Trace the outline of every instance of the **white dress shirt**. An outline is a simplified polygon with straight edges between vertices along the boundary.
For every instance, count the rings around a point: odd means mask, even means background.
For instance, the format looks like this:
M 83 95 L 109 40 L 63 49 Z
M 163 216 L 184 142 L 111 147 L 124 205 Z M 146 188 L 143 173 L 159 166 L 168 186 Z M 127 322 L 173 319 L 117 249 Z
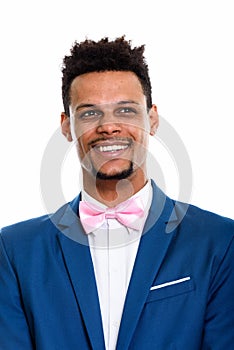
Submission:
M 98 293 L 101 312 L 104 336 L 105 344 L 107 350 L 115 350 L 125 300 L 128 287 L 134 264 L 142 232 L 152 200 L 152 190 L 151 183 L 147 181 L 147 184 L 137 193 L 133 196 L 139 196 L 143 204 L 144 210 L 144 215 L 139 220 L 139 230 L 130 229 L 122 225 L 115 219 L 106 219 L 105 223 L 99 228 L 88 234 L 90 248 L 94 269 Z M 82 191 L 82 200 L 105 209 L 106 206 L 92 198 L 84 191 Z

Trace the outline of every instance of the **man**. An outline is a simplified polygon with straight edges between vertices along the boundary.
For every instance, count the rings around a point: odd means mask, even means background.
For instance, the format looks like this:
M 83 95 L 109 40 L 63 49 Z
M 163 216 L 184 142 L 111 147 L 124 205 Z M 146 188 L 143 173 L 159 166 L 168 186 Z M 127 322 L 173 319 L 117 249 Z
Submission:
M 0 350 L 120 349 L 163 350 L 234 349 L 234 243 L 234 221 L 186 204 L 176 203 L 165 195 L 147 175 L 146 162 L 148 138 L 156 132 L 158 125 L 157 107 L 151 102 L 151 87 L 147 65 L 143 56 L 144 46 L 132 48 L 130 43 L 122 36 L 113 41 L 105 38 L 97 42 L 88 40 L 74 44 L 70 55 L 64 58 L 62 87 L 64 110 L 61 116 L 61 129 L 69 142 L 75 142 L 82 167 L 83 188 L 79 196 L 52 215 L 34 219 L 3 228 L 1 232 L 0 269 Z

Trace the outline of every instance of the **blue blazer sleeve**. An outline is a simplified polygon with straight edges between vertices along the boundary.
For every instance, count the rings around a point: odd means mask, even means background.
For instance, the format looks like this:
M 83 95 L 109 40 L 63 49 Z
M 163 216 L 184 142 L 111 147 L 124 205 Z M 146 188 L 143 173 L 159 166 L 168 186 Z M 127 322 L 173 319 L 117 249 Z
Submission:
M 14 272 L 9 261 L 4 245 L 1 235 L 0 236 L 0 350 L 32 350 L 33 347 L 30 334 L 25 315 L 21 301 L 20 292 L 18 284 L 17 277 Z
M 209 299 L 208 297 L 206 312 L 204 330 L 204 335 L 202 345 L 202 349 L 206 350 L 211 349 L 213 350 L 218 349 L 234 349 L 234 240 L 232 240 L 222 260 L 220 261 L 214 261 L 214 274 L 210 284 Z

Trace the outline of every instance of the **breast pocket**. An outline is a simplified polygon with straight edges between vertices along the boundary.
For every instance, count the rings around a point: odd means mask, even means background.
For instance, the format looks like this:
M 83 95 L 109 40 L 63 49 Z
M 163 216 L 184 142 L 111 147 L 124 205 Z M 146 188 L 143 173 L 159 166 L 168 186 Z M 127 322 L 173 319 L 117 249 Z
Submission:
M 195 285 L 193 279 L 190 277 L 180 279 L 176 280 L 167 282 L 162 284 L 152 286 L 151 288 L 147 299 L 146 302 L 151 302 L 162 299 L 176 296 L 182 294 L 188 293 L 194 290 L 195 289 Z

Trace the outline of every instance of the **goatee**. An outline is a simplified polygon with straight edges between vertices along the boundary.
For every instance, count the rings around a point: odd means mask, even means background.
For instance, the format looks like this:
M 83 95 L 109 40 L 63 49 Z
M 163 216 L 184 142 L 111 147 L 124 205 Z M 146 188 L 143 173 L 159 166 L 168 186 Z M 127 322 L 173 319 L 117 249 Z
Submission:
M 128 178 L 131 174 L 132 176 L 133 170 L 133 162 L 131 162 L 128 169 L 126 169 L 118 173 L 111 175 L 106 174 L 99 171 L 100 172 L 95 173 L 97 179 L 104 180 L 122 180 Z

